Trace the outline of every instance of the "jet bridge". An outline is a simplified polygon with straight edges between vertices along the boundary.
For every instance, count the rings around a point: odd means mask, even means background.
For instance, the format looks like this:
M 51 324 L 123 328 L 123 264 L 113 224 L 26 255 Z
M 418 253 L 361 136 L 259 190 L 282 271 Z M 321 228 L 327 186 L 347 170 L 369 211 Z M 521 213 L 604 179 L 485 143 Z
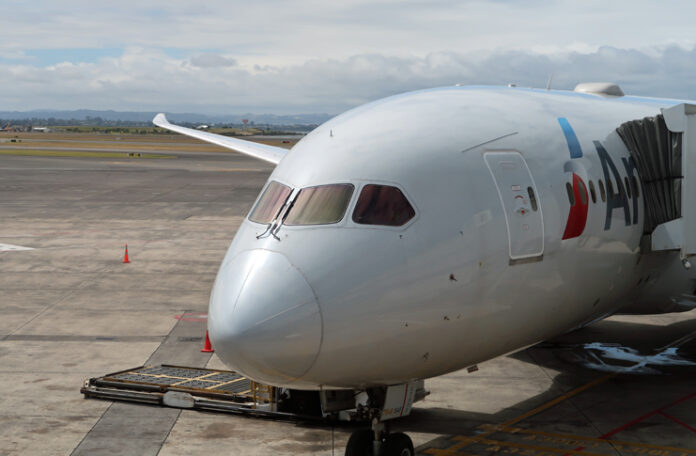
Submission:
M 679 250 L 682 260 L 696 253 L 696 203 L 689 204 L 689 197 L 696 197 L 696 105 L 688 104 L 682 104 L 663 110 L 660 115 L 623 123 L 617 131 L 629 150 L 636 164 L 642 183 L 646 212 L 644 231 L 651 236 L 652 250 L 657 251 Z

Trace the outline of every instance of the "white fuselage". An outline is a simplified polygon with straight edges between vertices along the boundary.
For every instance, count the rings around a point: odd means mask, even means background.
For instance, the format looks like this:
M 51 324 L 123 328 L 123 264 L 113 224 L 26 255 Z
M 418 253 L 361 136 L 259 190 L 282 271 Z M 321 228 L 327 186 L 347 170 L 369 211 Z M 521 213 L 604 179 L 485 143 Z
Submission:
M 581 234 L 568 237 L 571 206 L 566 186 L 577 174 L 584 182 L 608 181 L 594 141 L 599 142 L 621 177 L 608 174 L 616 190 L 632 179 L 622 160 L 631 156 L 614 129 L 626 121 L 654 115 L 679 102 L 628 97 L 612 98 L 567 92 L 509 88 L 450 87 L 404 94 L 359 107 L 324 124 L 300 141 L 275 169 L 269 179 L 296 189 L 325 184 L 352 184 L 355 188 L 343 220 L 335 224 L 279 227 L 275 236 L 262 236 L 268 225 L 244 220 L 219 270 L 209 309 L 209 331 L 218 356 L 232 368 L 260 382 L 297 388 L 362 388 L 436 376 L 514 351 L 609 315 L 629 305 L 659 306 L 690 279 L 673 254 L 642 260 L 643 191 L 628 198 L 628 216 L 624 207 L 608 211 L 596 188 L 596 202 L 589 201 Z M 399 227 L 356 224 L 350 217 L 363 185 L 384 184 L 400 188 L 415 210 L 415 217 Z M 538 206 L 533 212 L 528 199 L 515 181 L 514 172 L 528 175 Z M 566 119 L 576 136 L 582 155 L 574 157 L 559 118 Z M 522 169 L 504 157 L 522 156 Z M 520 201 L 520 207 L 506 207 L 507 201 Z

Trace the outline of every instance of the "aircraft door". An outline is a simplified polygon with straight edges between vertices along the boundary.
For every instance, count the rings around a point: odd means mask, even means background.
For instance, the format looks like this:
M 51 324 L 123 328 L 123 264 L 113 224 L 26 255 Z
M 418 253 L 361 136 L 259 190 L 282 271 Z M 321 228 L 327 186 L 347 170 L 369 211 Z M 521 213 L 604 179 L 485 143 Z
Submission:
M 507 226 L 509 242 L 509 254 L 511 262 L 529 258 L 542 257 L 544 248 L 544 234 L 543 219 L 538 191 L 526 162 L 520 153 L 512 151 L 503 152 L 485 152 L 484 158 L 496 185 L 505 216 Z

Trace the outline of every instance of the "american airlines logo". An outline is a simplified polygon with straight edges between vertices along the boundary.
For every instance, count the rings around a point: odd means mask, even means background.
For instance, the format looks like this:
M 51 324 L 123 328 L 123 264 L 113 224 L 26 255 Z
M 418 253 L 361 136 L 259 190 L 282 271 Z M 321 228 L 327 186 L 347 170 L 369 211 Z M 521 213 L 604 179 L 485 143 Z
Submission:
M 601 202 L 606 204 L 604 231 L 611 229 L 613 215 L 616 210 L 623 211 L 625 225 L 630 226 L 638 223 L 639 216 L 638 193 L 637 189 L 638 183 L 637 167 L 633 157 L 622 157 L 622 162 L 625 172 L 625 177 L 621 175 L 611 156 L 603 145 L 598 141 L 593 141 L 603 171 L 603 180 L 599 180 L 599 202 L 597 197 L 593 182 L 589 180 L 589 186 L 593 203 Z M 558 118 L 558 122 L 565 136 L 570 155 L 570 162 L 566 162 L 566 171 L 572 173 L 572 183 L 568 183 L 571 205 L 562 240 L 579 237 L 585 230 L 590 202 L 590 196 L 588 192 L 588 173 L 580 160 L 583 156 L 582 148 L 572 127 L 566 118 Z M 635 197 L 628 200 L 632 193 Z

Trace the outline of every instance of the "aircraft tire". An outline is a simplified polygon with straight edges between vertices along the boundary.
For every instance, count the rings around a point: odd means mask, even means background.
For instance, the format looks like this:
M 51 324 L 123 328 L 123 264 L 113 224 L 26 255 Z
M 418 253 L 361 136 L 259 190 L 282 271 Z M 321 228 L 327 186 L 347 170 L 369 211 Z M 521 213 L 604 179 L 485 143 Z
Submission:
M 382 447 L 381 456 L 414 456 L 415 454 L 414 447 L 411 438 L 407 435 L 403 433 L 394 433 L 388 435 Z
M 353 431 L 346 445 L 345 456 L 372 456 L 373 452 L 373 434 L 371 430 L 367 429 Z

